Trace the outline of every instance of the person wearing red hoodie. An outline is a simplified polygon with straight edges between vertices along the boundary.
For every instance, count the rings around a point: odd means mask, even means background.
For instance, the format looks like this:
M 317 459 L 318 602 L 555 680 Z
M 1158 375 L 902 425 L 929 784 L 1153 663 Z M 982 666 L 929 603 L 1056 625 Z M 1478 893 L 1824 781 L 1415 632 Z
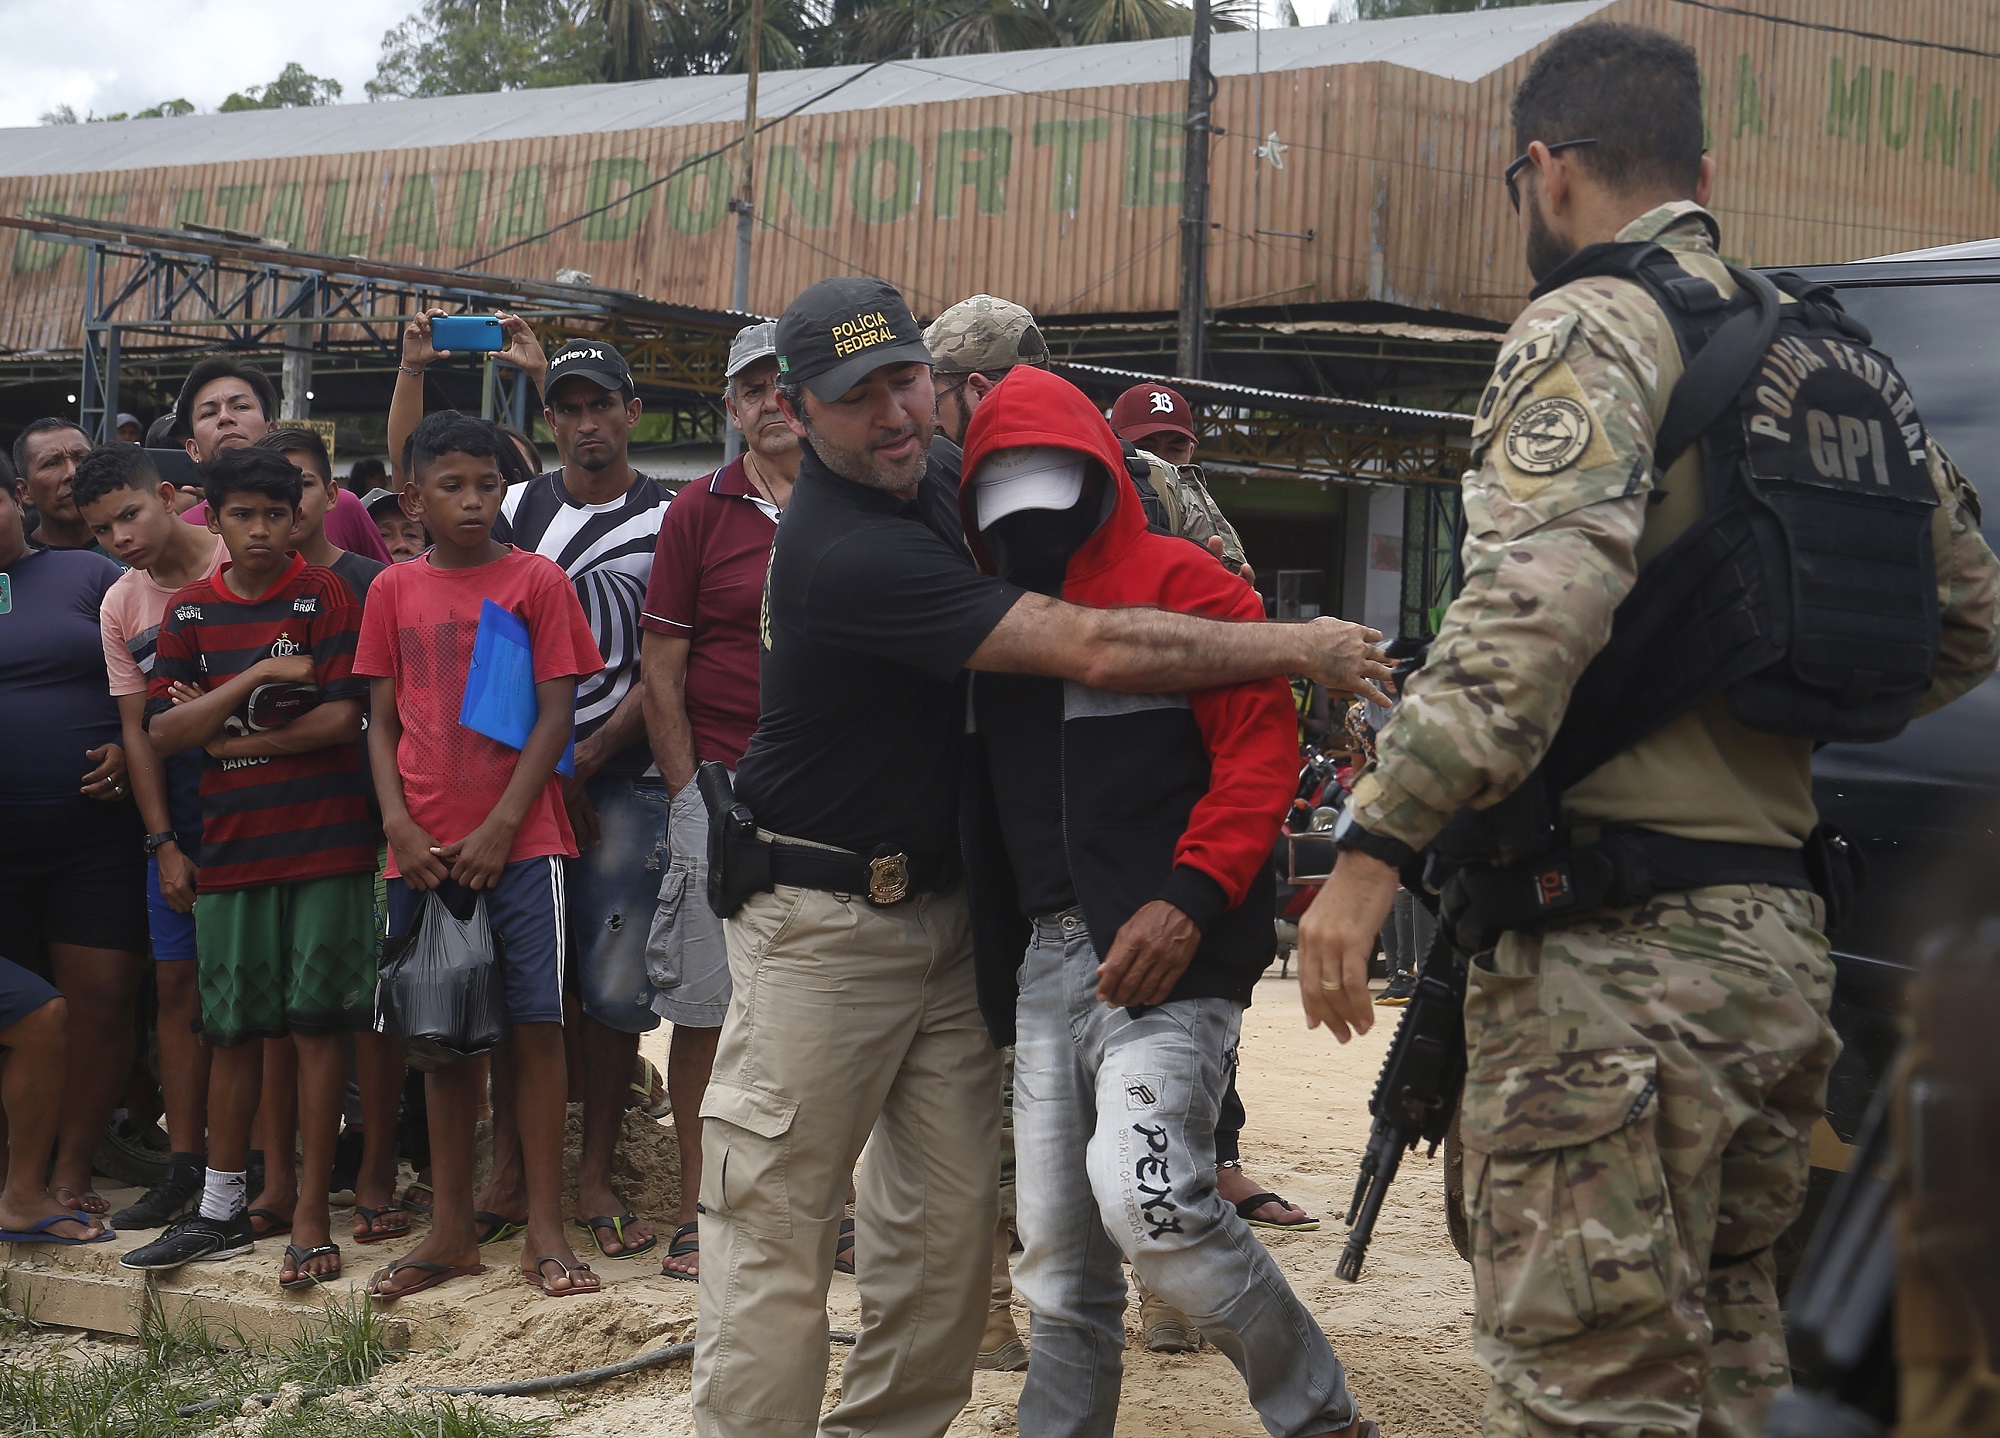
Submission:
M 1127 1297 L 1121 1259 L 1154 1291 L 1185 1312 L 1243 1374 L 1254 1407 L 1273 1436 L 1376 1433 L 1359 1415 L 1329 1342 L 1239 1214 L 1216 1190 L 1215 1129 L 1245 1006 L 1274 953 L 1274 892 L 1268 857 L 1296 779 L 1294 720 L 1287 683 L 1276 677 L 1191 692 L 1131 695 L 1034 675 L 981 672 L 972 679 L 973 740 L 982 762 L 967 765 L 961 816 L 981 1008 L 995 1043 L 1016 1045 L 1017 1222 L 1025 1250 L 1016 1278 L 1031 1308 L 1030 1364 L 1018 1411 L 1022 1433 L 1109 1438 L 1116 1418 Z M 1090 608 L 1149 608 L 1245 621 L 1262 617 L 1256 593 L 1194 542 L 1149 530 L 1115 435 L 1085 395 L 1058 376 L 1018 367 L 985 398 L 968 429 L 959 509 L 979 567 L 1024 588 Z

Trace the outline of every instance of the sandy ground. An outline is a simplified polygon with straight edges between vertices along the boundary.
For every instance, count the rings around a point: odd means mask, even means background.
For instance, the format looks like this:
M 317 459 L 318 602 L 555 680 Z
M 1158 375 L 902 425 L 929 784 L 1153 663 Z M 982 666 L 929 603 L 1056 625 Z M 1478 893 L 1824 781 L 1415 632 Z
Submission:
M 1444 1226 L 1441 1161 L 1411 1157 L 1390 1195 L 1360 1284 L 1342 1284 L 1333 1275 L 1346 1230 L 1340 1222 L 1367 1132 L 1366 1102 L 1397 1014 L 1383 1009 L 1375 1032 L 1344 1048 L 1302 1026 L 1295 980 L 1266 978 L 1243 1024 L 1241 1091 L 1250 1117 L 1243 1153 L 1251 1176 L 1323 1218 L 1320 1232 L 1262 1235 L 1345 1362 L 1363 1411 L 1389 1434 L 1434 1438 L 1477 1432 L 1484 1382 L 1472 1358 L 1470 1273 L 1451 1248 Z M 516 1279 L 518 1242 L 487 1249 L 488 1272 L 400 1305 L 421 1336 L 414 1351 L 384 1369 L 376 1384 L 477 1383 L 570 1371 L 600 1365 L 692 1336 L 696 1286 L 659 1277 L 653 1257 L 596 1263 L 608 1282 L 606 1295 L 590 1301 L 544 1300 Z M 1188 1356 L 1154 1356 L 1137 1343 L 1136 1303 L 1127 1315 L 1130 1334 L 1118 1434 L 1162 1438 L 1252 1438 L 1263 1431 L 1230 1364 L 1211 1348 Z M 555 1438 L 673 1438 L 692 1433 L 685 1366 L 641 1374 L 554 1398 L 487 1400 L 508 1413 L 553 1418 Z M 622 1194 L 666 1235 L 678 1186 L 670 1127 L 631 1113 L 618 1178 Z M 953 1435 L 1013 1435 L 1021 1374 L 978 1374 L 970 1404 L 950 1430 Z M 261 1245 L 254 1255 L 189 1271 L 190 1290 L 271 1298 L 275 1245 Z M 859 1319 L 854 1281 L 837 1275 L 828 1306 L 834 1328 L 852 1328 Z M 114 1275 L 115 1248 L 13 1255 L 17 1261 L 101 1264 Z M 355 1279 L 410 1244 L 347 1250 Z M 828 1403 L 838 1394 L 840 1347 L 829 1355 Z M 665 1031 L 647 1039 L 647 1054 L 665 1068 Z M 0 1341 L 0 1361 L 29 1359 L 16 1341 Z M 68 1341 L 46 1334 L 28 1341 L 36 1349 Z M 1017 1323 L 1026 1332 L 1026 1312 L 1017 1297 Z

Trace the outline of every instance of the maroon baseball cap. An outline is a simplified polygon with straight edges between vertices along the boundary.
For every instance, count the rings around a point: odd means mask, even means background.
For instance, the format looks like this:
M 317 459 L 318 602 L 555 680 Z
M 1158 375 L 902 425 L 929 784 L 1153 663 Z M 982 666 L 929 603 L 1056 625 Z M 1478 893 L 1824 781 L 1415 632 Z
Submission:
M 1189 404 L 1178 392 L 1163 385 L 1148 383 L 1133 387 L 1119 396 L 1110 412 L 1110 426 L 1120 439 L 1135 442 L 1153 434 L 1171 432 L 1183 435 L 1191 441 L 1199 442 Z

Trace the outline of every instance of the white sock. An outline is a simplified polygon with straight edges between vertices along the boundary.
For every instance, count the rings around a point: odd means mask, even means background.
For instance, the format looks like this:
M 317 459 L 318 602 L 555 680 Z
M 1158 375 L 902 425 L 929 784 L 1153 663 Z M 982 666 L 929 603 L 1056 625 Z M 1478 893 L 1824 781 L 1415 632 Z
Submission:
M 204 1190 L 198 1210 L 202 1217 L 217 1220 L 233 1219 L 247 1208 L 247 1171 L 223 1172 L 208 1168 L 205 1172 Z

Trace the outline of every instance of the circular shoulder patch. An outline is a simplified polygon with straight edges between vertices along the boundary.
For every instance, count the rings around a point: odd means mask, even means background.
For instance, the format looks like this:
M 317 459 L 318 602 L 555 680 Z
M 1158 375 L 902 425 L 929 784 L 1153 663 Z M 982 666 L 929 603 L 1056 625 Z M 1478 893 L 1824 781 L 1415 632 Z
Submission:
M 1582 455 L 1592 439 L 1592 422 L 1589 412 L 1581 403 L 1567 397 L 1557 396 L 1538 400 L 1522 408 L 1509 423 L 1503 442 L 1506 456 L 1515 469 L 1528 474 L 1550 474 L 1566 468 Z

